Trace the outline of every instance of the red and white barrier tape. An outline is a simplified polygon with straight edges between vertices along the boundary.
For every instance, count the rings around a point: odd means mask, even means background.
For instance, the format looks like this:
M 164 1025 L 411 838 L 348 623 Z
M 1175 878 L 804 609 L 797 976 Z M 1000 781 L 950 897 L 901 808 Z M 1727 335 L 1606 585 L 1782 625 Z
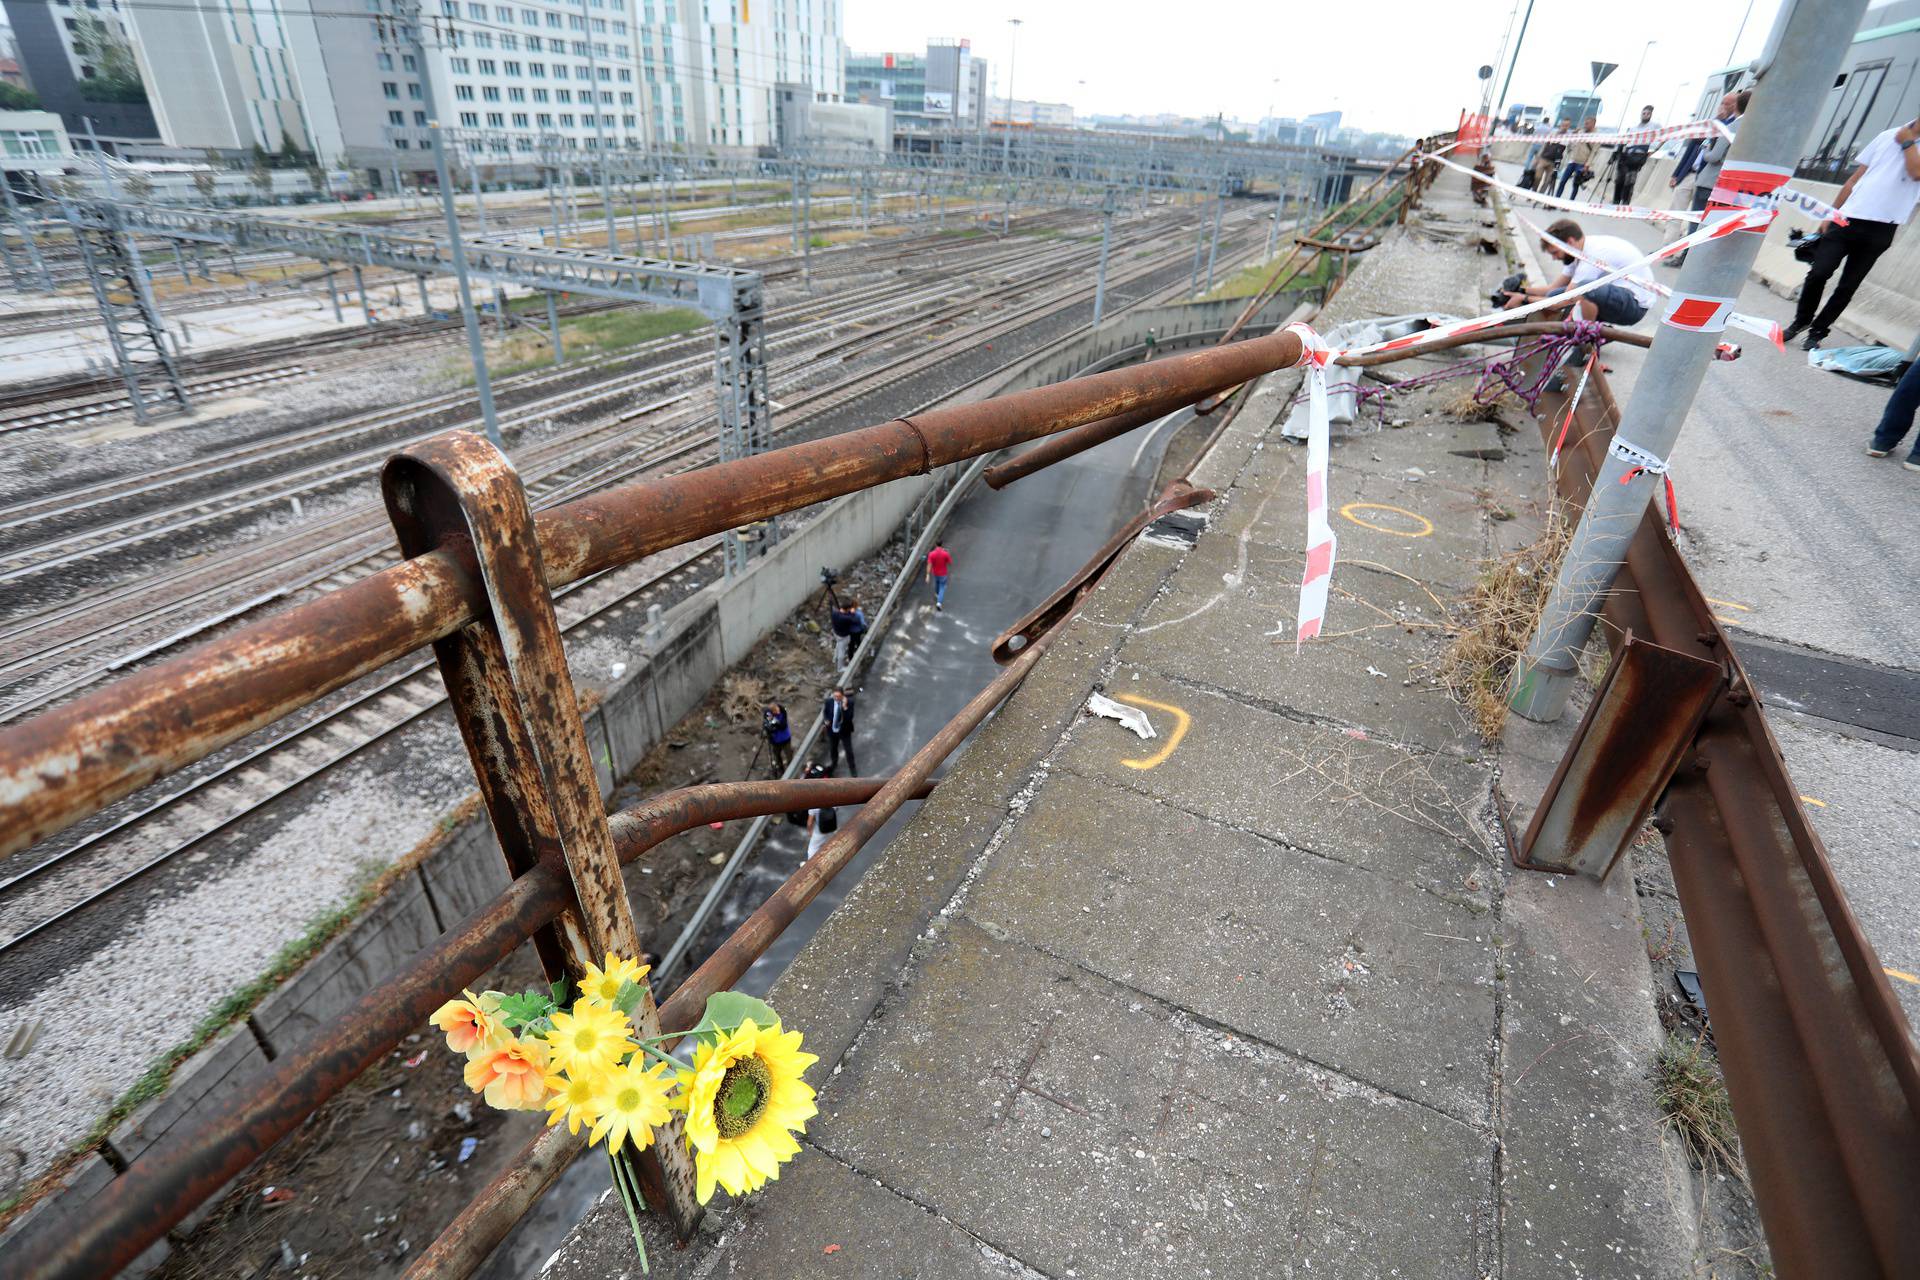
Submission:
M 1678 296 L 1678 301 L 1667 309 L 1661 321 L 1675 327 L 1707 331 L 1718 331 L 1730 326 L 1763 337 L 1784 352 L 1783 330 L 1779 323 L 1733 311 L 1731 299 L 1714 299 Z M 1531 220 L 1516 212 L 1515 217 L 1543 241 L 1579 260 L 1595 266 L 1603 265 L 1544 230 Z M 1661 297 L 1672 300 L 1677 297 L 1673 289 L 1656 280 L 1648 279 L 1640 282 Z M 1704 311 L 1700 304 L 1717 304 Z
M 1638 475 L 1642 473 L 1658 476 L 1664 481 L 1670 527 L 1675 533 L 1680 530 L 1675 491 L 1667 460 L 1659 458 L 1616 433 L 1609 445 L 1608 455 L 1629 464 L 1629 468 L 1621 477 L 1619 483 L 1628 484 Z
M 1436 153 L 1425 153 L 1419 159 L 1432 159 L 1514 196 L 1539 205 L 1585 215 L 1644 220 L 1657 223 L 1703 221 L 1709 214 L 1733 208 L 1757 208 L 1772 211 L 1789 208 L 1810 218 L 1845 225 L 1846 219 L 1838 209 L 1805 192 L 1785 185 L 1783 181 L 1759 191 L 1741 181 L 1746 175 L 1770 172 L 1765 167 L 1753 166 L 1733 170 L 1735 186 L 1729 187 L 1726 169 L 1715 187 L 1707 211 L 1605 203 L 1580 203 L 1516 185 L 1459 164 Z
M 1486 136 L 1486 142 L 1522 142 L 1531 144 L 1553 142 L 1591 142 L 1630 146 L 1637 145 L 1656 146 L 1671 141 L 1710 137 L 1719 134 L 1732 139 L 1733 133 L 1720 120 L 1710 118 L 1674 125 L 1612 133 L 1571 131 L 1554 133 L 1497 133 Z
M 1449 337 L 1492 328 L 1545 309 L 1559 307 L 1654 262 L 1715 239 L 1766 225 L 1774 215 L 1770 209 L 1737 210 L 1702 227 L 1634 262 L 1562 292 L 1517 307 L 1438 326 L 1416 333 L 1352 349 L 1332 351 L 1309 325 L 1298 321 L 1285 327 L 1299 333 L 1303 346 L 1299 363 L 1308 366 L 1309 409 L 1307 497 L 1308 551 L 1296 621 L 1296 651 L 1303 640 L 1319 636 L 1324 622 L 1337 541 L 1327 517 L 1330 432 L 1325 380 L 1325 367 L 1343 358 L 1388 351 L 1411 351 Z M 1664 475 L 1665 462 L 1642 455 L 1657 466 Z M 1655 470 L 1643 462 L 1635 462 L 1645 470 Z
M 1326 612 L 1332 570 L 1336 556 L 1337 540 L 1327 516 L 1330 433 L 1325 369 L 1333 354 L 1317 333 L 1302 321 L 1284 327 L 1299 334 L 1302 341 L 1301 363 L 1306 365 L 1310 401 L 1306 490 L 1307 498 L 1307 553 L 1296 623 L 1296 653 L 1304 640 L 1319 635 Z

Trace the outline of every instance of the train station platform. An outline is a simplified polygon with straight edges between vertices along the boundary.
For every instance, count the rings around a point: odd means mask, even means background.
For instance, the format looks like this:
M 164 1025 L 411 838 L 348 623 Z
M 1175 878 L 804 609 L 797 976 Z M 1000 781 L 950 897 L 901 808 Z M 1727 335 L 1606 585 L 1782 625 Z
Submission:
M 1447 383 L 1390 407 L 1387 425 L 1336 433 L 1329 485 L 1340 549 L 1325 637 L 1296 652 L 1291 633 L 1303 562 L 1305 452 L 1279 434 L 1299 376 L 1269 377 L 1191 478 L 1219 491 L 1196 540 L 1152 534 L 1137 541 L 768 996 L 813 1054 L 820 1111 L 779 1180 L 744 1202 L 716 1198 L 699 1236 L 683 1250 L 656 1234 L 650 1252 L 655 1276 L 1421 1277 L 1686 1276 L 1696 1240 L 1692 1174 L 1664 1142 L 1645 1073 L 1660 1040 L 1631 875 L 1602 885 L 1511 870 L 1495 816 L 1495 783 L 1516 800 L 1539 795 L 1571 722 L 1487 746 L 1432 675 L 1443 641 L 1442 610 L 1523 527 L 1546 474 L 1538 440 L 1440 412 L 1461 388 Z M 1363 257 L 1319 325 L 1419 310 L 1475 315 L 1505 268 L 1477 245 L 1490 219 L 1443 177 L 1408 227 Z M 543 1269 L 556 1280 L 638 1276 L 627 1217 L 609 1193 Z M 1086 709 L 1094 692 L 1146 712 L 1157 734 L 1148 741 Z

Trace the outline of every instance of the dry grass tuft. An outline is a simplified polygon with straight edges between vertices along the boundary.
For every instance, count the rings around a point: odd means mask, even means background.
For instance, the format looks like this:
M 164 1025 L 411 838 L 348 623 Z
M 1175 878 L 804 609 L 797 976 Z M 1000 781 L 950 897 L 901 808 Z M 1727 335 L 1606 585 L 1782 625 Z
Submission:
M 1671 1033 L 1654 1060 L 1655 1102 L 1663 1118 L 1683 1141 L 1691 1158 L 1703 1169 L 1711 1173 L 1723 1167 L 1745 1182 L 1746 1175 L 1730 1100 L 1718 1063 L 1701 1038 L 1678 1030 Z
M 767 687 L 764 682 L 755 676 L 741 672 L 733 672 L 726 675 L 721 682 L 721 710 L 731 723 L 757 722 L 762 708 L 769 698 Z
M 1463 422 L 1484 421 L 1497 421 L 1502 408 L 1517 408 L 1520 403 L 1511 393 L 1504 390 L 1484 401 L 1476 399 L 1474 387 L 1465 387 L 1452 399 L 1441 405 L 1442 412 Z
M 1514 665 L 1528 643 L 1543 610 L 1557 570 L 1571 538 L 1572 524 L 1557 504 L 1549 513 L 1542 534 L 1532 543 L 1490 562 L 1465 602 L 1458 633 L 1439 661 L 1438 676 L 1442 683 L 1465 704 L 1478 731 L 1490 741 L 1498 738 L 1508 713 L 1507 688 Z

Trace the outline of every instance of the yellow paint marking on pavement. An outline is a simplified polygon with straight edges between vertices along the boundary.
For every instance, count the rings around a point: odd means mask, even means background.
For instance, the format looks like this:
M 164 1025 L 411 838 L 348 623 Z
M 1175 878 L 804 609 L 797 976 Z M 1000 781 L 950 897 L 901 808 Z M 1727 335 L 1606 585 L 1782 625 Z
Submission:
M 1753 606 L 1738 603 L 1709 597 L 1703 597 L 1708 603 L 1744 612 L 1751 612 Z
M 1393 505 L 1364 502 L 1351 502 L 1340 508 L 1340 515 L 1357 525 L 1394 536 L 1406 538 L 1417 538 L 1431 535 L 1435 528 L 1430 520 L 1414 512 Z M 1370 521 L 1353 513 L 1357 511 L 1375 511 L 1390 512 L 1418 522 L 1421 527 L 1418 531 L 1410 532 Z
M 1911 984 L 1920 985 L 1920 976 L 1886 966 L 1882 971 L 1892 977 Z
M 1152 756 L 1139 759 L 1125 759 L 1120 762 L 1131 768 L 1145 770 L 1152 769 L 1163 763 L 1172 753 L 1182 740 L 1191 724 L 1191 716 L 1182 708 L 1131 694 L 1118 694 L 1115 700 L 1133 705 L 1162 711 L 1175 717 L 1175 723 L 1163 746 Z
M 1810 796 L 1804 795 L 1800 795 L 1798 798 L 1805 803 L 1822 808 L 1828 807 L 1826 802 Z

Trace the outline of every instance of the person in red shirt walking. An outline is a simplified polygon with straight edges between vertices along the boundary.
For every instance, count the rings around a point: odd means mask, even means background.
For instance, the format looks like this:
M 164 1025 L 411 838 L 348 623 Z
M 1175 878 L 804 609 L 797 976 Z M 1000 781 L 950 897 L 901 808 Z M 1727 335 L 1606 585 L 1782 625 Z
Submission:
M 943 611 L 944 596 L 947 585 L 952 558 L 941 543 L 937 542 L 927 557 L 927 575 L 933 589 L 936 611 Z

